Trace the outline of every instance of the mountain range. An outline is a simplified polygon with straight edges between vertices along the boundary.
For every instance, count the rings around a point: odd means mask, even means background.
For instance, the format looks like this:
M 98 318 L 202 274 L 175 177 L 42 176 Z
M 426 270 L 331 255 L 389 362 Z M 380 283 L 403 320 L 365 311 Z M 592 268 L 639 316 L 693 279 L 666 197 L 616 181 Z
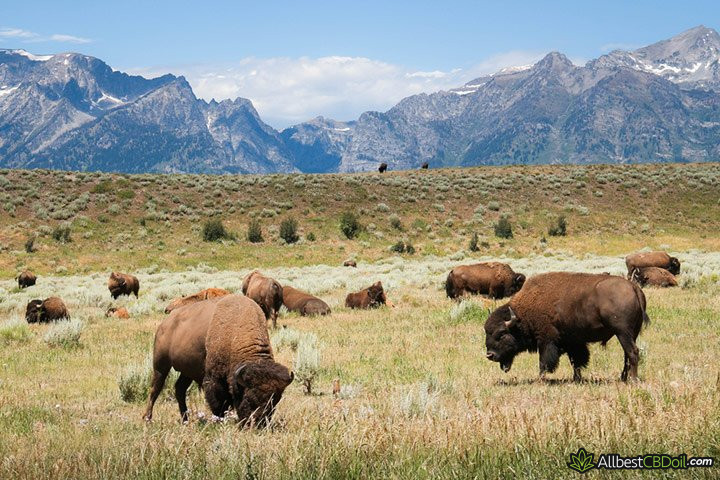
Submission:
M 81 54 L 34 55 L 23 50 L 0 50 L 0 167 L 143 172 L 248 173 L 300 172 L 349 172 L 373 170 L 383 161 L 393 169 L 416 168 L 427 160 L 431 167 L 547 163 L 602 163 L 720 161 L 720 35 L 713 29 L 699 26 L 666 40 L 632 51 L 616 50 L 577 67 L 562 53 L 551 52 L 534 65 L 504 69 L 451 90 L 407 97 L 386 112 L 365 112 L 355 121 L 345 122 L 319 117 L 278 132 L 262 121 L 249 99 L 206 101 L 197 98 L 185 78 L 168 74 L 152 80 L 115 71 L 101 60 Z

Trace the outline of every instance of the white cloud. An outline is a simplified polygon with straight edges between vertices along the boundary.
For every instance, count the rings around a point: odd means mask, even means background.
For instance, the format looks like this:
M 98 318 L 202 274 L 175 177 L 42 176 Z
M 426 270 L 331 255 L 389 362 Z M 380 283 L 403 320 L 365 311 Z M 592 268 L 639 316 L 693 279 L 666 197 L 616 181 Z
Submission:
M 242 97 L 250 99 L 264 120 L 277 128 L 282 128 L 320 115 L 340 120 L 356 119 L 362 112 L 369 110 L 385 111 L 405 97 L 423 92 L 427 93 L 458 87 L 479 76 L 494 73 L 505 67 L 534 63 L 543 56 L 536 52 L 515 51 L 496 55 L 466 69 L 419 71 L 402 66 L 368 58 L 335 56 L 316 58 L 246 58 L 232 64 L 216 65 L 192 65 L 126 69 L 136 74 L 155 76 L 170 72 L 186 77 L 198 97 L 208 100 Z
M 92 40 L 85 38 L 71 35 L 63 34 L 54 34 L 49 37 L 50 41 L 60 42 L 80 44 L 90 43 Z
M 7 27 L 2 27 L 0 30 L 0 40 L 5 39 L 10 39 L 27 43 L 51 42 L 62 43 L 68 43 L 83 44 L 92 42 L 93 40 L 72 35 L 58 33 L 49 35 L 42 35 L 38 33 L 17 28 Z
M 34 38 L 38 36 L 36 33 L 16 28 L 0 28 L 0 38 L 13 39 L 30 39 Z

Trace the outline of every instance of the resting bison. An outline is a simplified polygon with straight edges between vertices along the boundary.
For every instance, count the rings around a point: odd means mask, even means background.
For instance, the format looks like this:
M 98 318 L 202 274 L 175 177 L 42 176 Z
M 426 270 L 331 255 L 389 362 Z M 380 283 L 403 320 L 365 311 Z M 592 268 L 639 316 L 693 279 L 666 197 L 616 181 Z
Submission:
M 348 260 L 343 263 L 343 266 L 348 267 L 357 267 L 357 265 L 356 261 L 352 260 Z
M 629 255 L 625 258 L 629 279 L 634 269 L 646 267 L 657 267 L 665 269 L 674 275 L 678 275 L 680 272 L 680 261 L 675 257 L 669 256 L 666 252 L 659 251 L 636 253 Z
M 674 275 L 665 269 L 656 267 L 645 267 L 643 268 L 635 268 L 632 273 L 630 279 L 642 287 L 648 286 L 667 287 L 674 287 L 678 285 Z
M 635 342 L 644 323 L 648 323 L 645 297 L 640 287 L 621 277 L 580 273 L 554 272 L 531 277 L 524 286 L 510 301 L 493 312 L 485 323 L 487 358 L 500 364 L 503 371 L 509 371 L 516 355 L 524 351 L 539 352 L 540 378 L 547 372 L 554 372 L 558 365 L 560 355 L 567 352 L 574 370 L 573 380 L 581 381 L 581 369 L 587 365 L 590 355 L 587 344 L 595 342 L 607 343 L 613 336 L 617 337 L 625 353 L 625 361 L 621 379 L 626 381 L 629 373 L 631 378 L 636 379 L 639 356 Z
M 388 167 L 387 163 L 384 162 L 380 164 L 378 170 L 380 173 L 384 173 L 387 169 Z
M 217 304 L 215 311 L 210 321 L 205 344 L 206 348 L 205 377 L 202 385 L 207 403 L 214 415 L 222 416 L 228 408 L 234 407 L 241 424 L 259 426 L 269 422 L 276 406 L 280 400 L 286 387 L 293 381 L 294 375 L 284 366 L 274 361 L 273 353 L 263 312 L 257 304 L 245 297 L 232 295 L 222 298 Z
M 278 312 L 283 302 L 283 288 L 278 282 L 271 278 L 264 276 L 257 271 L 253 271 L 245 277 L 242 287 L 243 294 L 257 303 L 261 308 L 265 314 L 266 318 L 272 320 L 272 327 L 276 328 Z
M 44 300 L 33 300 L 28 303 L 26 307 L 26 321 L 29 323 L 42 323 L 64 319 L 70 319 L 67 309 L 63 301 L 57 297 L 50 297 Z
M 283 303 L 289 311 L 294 311 L 299 313 L 303 316 L 326 315 L 331 313 L 329 306 L 322 300 L 314 296 L 302 291 L 286 285 L 283 288 Z
M 484 294 L 497 299 L 513 295 L 521 289 L 525 281 L 525 275 L 514 272 L 509 265 L 497 262 L 482 263 L 455 267 L 449 274 L 445 284 L 447 296 L 454 299 L 467 293 L 476 294 Z
M 167 314 L 176 309 L 190 304 L 205 300 L 225 296 L 231 293 L 223 289 L 213 288 L 205 289 L 192 295 L 174 299 L 163 311 Z
M 109 307 L 105 314 L 106 317 L 124 318 L 122 319 L 130 318 L 130 315 L 128 311 L 125 307 L 115 308 L 117 307 Z
M 380 280 L 369 287 L 355 293 L 348 294 L 344 306 L 355 309 L 365 309 L 376 308 L 387 303 L 387 299 Z
M 36 277 L 30 270 L 25 270 L 18 275 L 17 279 L 19 288 L 23 289 L 36 284 Z
M 421 169 L 427 169 L 429 168 L 429 164 L 428 162 L 424 162 L 423 164 L 422 162 Z
M 108 282 L 108 288 L 113 298 L 116 299 L 122 295 L 130 295 L 131 293 L 138 297 L 139 287 L 139 282 L 137 278 L 131 275 L 116 272 L 112 272 Z

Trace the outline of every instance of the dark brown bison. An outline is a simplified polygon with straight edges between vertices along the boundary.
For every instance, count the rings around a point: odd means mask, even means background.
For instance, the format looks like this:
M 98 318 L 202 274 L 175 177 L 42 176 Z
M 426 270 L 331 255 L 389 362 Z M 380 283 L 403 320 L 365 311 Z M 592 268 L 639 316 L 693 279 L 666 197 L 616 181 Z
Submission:
M 108 288 L 114 300 L 115 299 L 122 295 L 128 295 L 133 294 L 138 298 L 139 286 L 139 280 L 135 277 L 131 275 L 116 272 L 112 272 L 108 282 Z
M 105 314 L 106 317 L 124 318 L 122 319 L 130 318 L 130 315 L 128 311 L 125 307 L 115 308 L 117 307 L 109 307 Z
M 515 273 L 509 265 L 497 262 L 488 262 L 471 265 L 464 265 L 453 268 L 448 275 L 445 285 L 447 296 L 454 299 L 467 293 L 474 294 L 483 294 L 498 299 L 513 295 L 522 288 L 526 278 L 524 274 Z
M 17 279 L 19 288 L 23 289 L 36 284 L 36 277 L 30 270 L 25 270 L 18 275 Z
M 429 163 L 427 162 L 423 162 L 421 166 L 421 169 L 428 169 L 429 167 Z
M 630 279 L 642 287 L 648 286 L 667 287 L 673 287 L 677 286 L 677 282 L 675 276 L 666 269 L 655 267 L 634 268 Z
M 186 305 L 210 299 L 225 296 L 231 293 L 223 289 L 215 288 L 208 288 L 210 289 L 205 289 L 192 295 L 174 299 L 164 310 L 166 314 L 176 309 Z
M 358 292 L 348 294 L 345 301 L 345 306 L 354 309 L 364 309 L 377 308 L 388 303 L 383 287 L 380 281 L 378 281 L 372 285 Z
M 294 375 L 284 366 L 275 362 L 266 324 L 265 315 L 257 304 L 245 297 L 232 295 L 222 298 L 217 304 L 215 311 L 210 321 L 205 343 L 206 349 L 205 374 L 203 385 L 206 400 L 214 415 L 222 416 L 228 408 L 234 407 L 241 424 L 260 426 L 268 423 L 287 386 L 293 381 Z
M 245 277 L 242 287 L 243 294 L 257 303 L 261 308 L 265 314 L 267 319 L 272 320 L 272 327 L 276 329 L 278 312 L 283 302 L 283 288 L 278 282 L 271 278 L 263 276 L 259 271 L 253 271 Z
M 639 353 L 635 342 L 644 324 L 649 322 L 646 312 L 646 301 L 642 289 L 622 277 L 594 274 L 554 272 L 532 276 L 510 301 L 493 312 L 485 323 L 487 358 L 500 364 L 503 371 L 509 371 L 517 354 L 526 351 L 539 351 L 540 378 L 548 372 L 554 372 L 563 353 L 567 353 L 574 370 L 574 381 L 581 381 L 581 371 L 588 363 L 590 355 L 587 344 L 597 342 L 607 343 L 613 336 L 617 337 L 625 353 L 625 360 L 621 378 L 624 382 L 629 375 L 636 380 Z
M 303 316 L 326 315 L 331 313 L 330 307 L 322 300 L 310 294 L 286 285 L 283 288 L 283 303 L 289 311 L 294 311 L 299 313 Z
M 666 252 L 660 251 L 654 251 L 652 252 L 648 252 L 636 253 L 629 255 L 625 258 L 628 275 L 628 279 L 636 268 L 651 267 L 657 267 L 665 269 L 674 275 L 678 275 L 680 272 L 680 261 L 675 257 L 669 256 Z
M 26 307 L 26 321 L 29 323 L 42 323 L 59 320 L 70 319 L 70 316 L 64 303 L 59 297 L 50 297 L 44 300 L 35 299 L 29 302 Z
M 357 267 L 357 265 L 356 261 L 352 260 L 346 260 L 343 264 L 343 266 L 348 267 Z
M 388 167 L 387 163 L 383 162 L 379 165 L 378 171 L 381 173 L 384 173 L 387 169 Z

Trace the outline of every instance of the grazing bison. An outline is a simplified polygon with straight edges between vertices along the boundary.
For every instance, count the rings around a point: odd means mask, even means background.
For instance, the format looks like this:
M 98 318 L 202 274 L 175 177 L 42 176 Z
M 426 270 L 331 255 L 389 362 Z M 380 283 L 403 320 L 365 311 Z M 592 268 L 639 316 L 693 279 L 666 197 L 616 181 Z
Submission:
M 36 277 L 30 270 L 25 270 L 18 275 L 17 279 L 19 288 L 23 289 L 36 284 Z
M 106 317 L 124 318 L 122 319 L 130 318 L 130 315 L 128 311 L 125 307 L 115 308 L 117 307 L 109 307 L 105 314 Z
M 388 167 L 387 163 L 383 162 L 379 165 L 378 171 L 381 173 L 384 173 L 387 169 Z
M 71 318 L 64 303 L 59 297 L 50 297 L 44 300 L 35 299 L 29 302 L 26 307 L 26 321 L 29 323 L 42 323 Z
M 567 352 L 574 370 L 574 381 L 581 381 L 581 369 L 587 365 L 590 356 L 587 344 L 595 342 L 607 343 L 613 336 L 617 337 L 625 353 L 625 360 L 621 378 L 625 382 L 629 374 L 631 378 L 636 379 L 639 353 L 635 342 L 644 323 L 648 323 L 645 297 L 640 287 L 621 277 L 580 273 L 552 272 L 531 277 L 522 288 L 510 301 L 493 312 L 485 323 L 487 358 L 500 364 L 503 371 L 509 371 L 516 355 L 524 351 L 539 351 L 539 365 L 541 379 L 548 372 L 554 372 L 557 367 L 560 355 Z
M 629 255 L 625 258 L 628 275 L 628 279 L 636 268 L 651 267 L 657 267 L 665 269 L 674 275 L 678 275 L 680 272 L 680 261 L 675 257 L 669 256 L 666 252 L 658 251 L 654 251 L 652 252 L 648 252 L 636 253 Z
M 387 303 L 387 299 L 382 285 L 380 281 L 378 281 L 372 285 L 358 292 L 348 294 L 345 301 L 345 306 L 354 309 L 364 309 L 377 308 Z
M 451 270 L 445 284 L 447 296 L 454 299 L 467 293 L 487 295 L 491 298 L 497 299 L 513 295 L 521 289 L 525 281 L 525 275 L 514 272 L 509 265 L 497 262 L 488 262 L 478 264 L 458 266 Z
M 348 267 L 357 267 L 357 265 L 356 261 L 352 260 L 346 260 L 343 264 L 343 266 Z
M 205 289 L 192 295 L 174 299 L 163 311 L 167 314 L 176 309 L 186 305 L 210 299 L 225 296 L 231 293 L 223 289 L 215 288 L 208 288 L 210 289 Z
M 139 285 L 139 280 L 134 276 L 127 274 L 112 272 L 108 282 L 108 288 L 114 300 L 123 294 L 129 296 L 132 292 L 138 299 Z
M 674 275 L 665 269 L 656 267 L 645 267 L 643 268 L 635 268 L 632 273 L 630 279 L 642 287 L 648 286 L 667 287 L 674 287 L 678 285 Z
M 283 303 L 289 311 L 294 311 L 299 313 L 303 316 L 326 315 L 331 313 L 330 307 L 322 300 L 310 294 L 286 285 L 283 288 Z
M 239 296 L 228 296 L 220 300 L 210 321 L 205 344 L 206 348 L 205 375 L 203 386 L 206 400 L 213 414 L 221 417 L 228 408 L 234 407 L 241 424 L 260 426 L 269 422 L 276 406 L 280 400 L 286 387 L 293 381 L 294 375 L 284 366 L 274 361 L 273 353 L 264 314 L 257 304 L 247 298 Z
M 427 162 L 423 162 L 421 166 L 421 169 L 428 169 L 429 167 L 429 163 Z
M 272 327 L 276 329 L 278 312 L 283 302 L 283 288 L 276 280 L 264 276 L 257 271 L 253 271 L 245 277 L 242 287 L 243 294 L 257 303 L 261 308 L 265 314 L 266 318 L 272 320 Z

